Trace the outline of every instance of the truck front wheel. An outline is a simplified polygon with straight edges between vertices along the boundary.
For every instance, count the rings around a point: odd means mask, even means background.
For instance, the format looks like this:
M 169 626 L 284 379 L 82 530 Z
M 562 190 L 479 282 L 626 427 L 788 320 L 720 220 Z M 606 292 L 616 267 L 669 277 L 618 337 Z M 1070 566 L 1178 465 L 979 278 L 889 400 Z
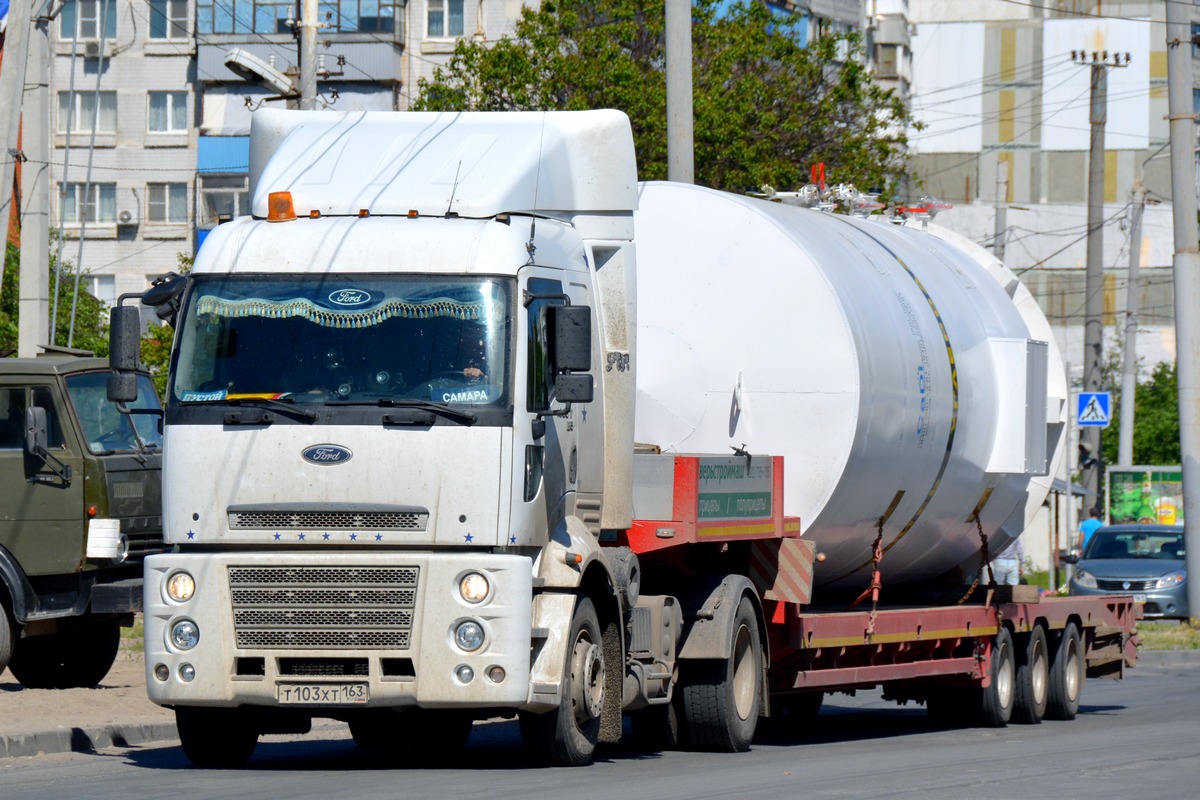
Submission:
M 241 709 L 176 706 L 175 710 L 177 728 L 184 753 L 191 763 L 201 768 L 226 768 L 243 766 L 248 762 L 256 747 L 259 735 L 257 726 L 248 713 Z
M 1048 699 L 1045 717 L 1054 720 L 1073 720 L 1079 711 L 1081 693 L 1085 677 L 1085 658 L 1080 632 L 1075 623 L 1068 623 L 1062 632 L 1057 650 L 1050 669 Z
M 0 674 L 7 668 L 13 652 L 14 632 L 12 624 L 9 619 L 7 611 L 4 606 L 0 603 Z
M 25 688 L 48 689 L 88 688 L 97 685 L 108 673 L 117 656 L 120 640 L 120 628 L 118 619 L 111 618 L 91 622 L 79 628 L 23 639 L 17 642 L 9 666 L 15 677 Z
M 724 752 L 741 752 L 749 749 L 756 730 L 761 704 L 761 675 L 763 658 L 755 608 L 749 598 L 743 597 L 733 618 L 730 654 L 726 659 L 716 662 L 698 661 L 685 664 L 681 678 L 687 739 L 696 749 Z
M 582 766 L 591 763 L 599 736 L 601 711 L 604 704 L 605 670 L 599 621 L 592 600 L 581 596 L 573 614 L 562 684 L 562 697 L 558 709 L 542 714 L 520 713 L 520 726 L 524 744 L 535 756 L 542 757 L 559 766 Z

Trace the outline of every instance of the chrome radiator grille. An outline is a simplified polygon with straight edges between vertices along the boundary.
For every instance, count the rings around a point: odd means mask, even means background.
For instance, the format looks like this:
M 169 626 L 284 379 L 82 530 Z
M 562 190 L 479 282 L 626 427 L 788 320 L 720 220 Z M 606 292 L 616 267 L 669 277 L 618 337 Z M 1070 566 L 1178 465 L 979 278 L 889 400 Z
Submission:
M 1097 579 L 1097 588 L 1108 591 L 1142 591 L 1154 589 L 1157 583 L 1157 578 L 1151 579 L 1142 579 Z
M 428 513 L 415 511 L 327 510 L 293 510 L 283 509 L 257 510 L 229 510 L 228 521 L 230 529 L 255 529 L 278 530 L 292 529 L 311 530 L 389 530 L 424 531 L 427 527 Z
M 407 649 L 410 645 L 419 571 L 417 567 L 249 567 L 231 566 L 228 571 L 233 607 L 236 644 L 239 648 L 354 649 Z

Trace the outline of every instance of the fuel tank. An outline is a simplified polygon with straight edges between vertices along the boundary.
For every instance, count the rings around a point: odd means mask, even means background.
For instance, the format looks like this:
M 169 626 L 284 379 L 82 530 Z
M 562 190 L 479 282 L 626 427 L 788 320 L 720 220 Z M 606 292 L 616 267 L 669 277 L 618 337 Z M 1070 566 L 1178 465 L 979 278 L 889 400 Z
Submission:
M 983 533 L 993 555 L 1023 531 L 1048 493 L 1063 447 L 1068 397 L 1063 365 L 1047 321 L 1019 279 L 984 249 L 946 230 L 799 208 L 682 184 L 645 183 L 635 217 L 637 264 L 636 442 L 679 453 L 731 453 L 731 449 L 785 456 L 785 513 L 800 516 L 803 537 L 813 540 L 825 559 L 816 565 L 815 584 L 830 595 L 867 586 L 873 541 L 882 532 L 884 581 L 887 585 L 969 581 L 979 567 Z

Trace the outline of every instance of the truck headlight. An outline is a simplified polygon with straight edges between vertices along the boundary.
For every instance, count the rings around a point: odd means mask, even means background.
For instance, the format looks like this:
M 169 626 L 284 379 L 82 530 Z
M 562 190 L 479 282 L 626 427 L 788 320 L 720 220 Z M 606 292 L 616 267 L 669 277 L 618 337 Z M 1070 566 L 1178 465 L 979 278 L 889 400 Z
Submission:
M 1168 589 L 1183 583 L 1186 579 L 1186 570 L 1179 570 L 1164 575 L 1157 580 L 1155 589 Z
M 479 603 L 486 599 L 490 591 L 490 584 L 485 576 L 477 572 L 471 572 L 462 577 L 459 584 L 460 595 L 467 602 L 473 604 Z
M 1097 588 L 1096 578 L 1090 573 L 1085 570 L 1077 569 L 1074 575 L 1074 580 L 1077 585 L 1083 588 Z
M 196 646 L 199 640 L 200 636 L 199 630 L 197 624 L 190 620 L 184 619 L 177 622 L 172 626 L 170 634 L 171 643 L 180 650 L 189 650 Z
M 484 641 L 484 630 L 478 622 L 471 620 L 460 622 L 455 631 L 455 642 L 463 651 L 472 652 L 479 649 Z
M 177 602 L 185 602 L 189 600 L 193 597 L 195 590 L 195 580 L 187 571 L 177 571 L 169 576 L 167 582 L 166 587 L 168 596 L 173 600 Z

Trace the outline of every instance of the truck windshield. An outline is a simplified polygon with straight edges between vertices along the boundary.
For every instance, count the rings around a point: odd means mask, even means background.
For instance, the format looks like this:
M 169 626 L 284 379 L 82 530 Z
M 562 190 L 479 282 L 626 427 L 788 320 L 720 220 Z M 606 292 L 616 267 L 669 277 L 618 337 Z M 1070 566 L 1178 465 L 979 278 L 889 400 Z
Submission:
M 158 430 L 159 416 L 150 414 L 123 415 L 107 398 L 107 386 L 108 372 L 92 372 L 68 375 L 65 379 L 68 394 L 83 431 L 89 451 L 95 454 L 118 451 L 132 451 L 148 448 L 161 448 L 161 435 Z M 146 375 L 138 375 L 138 400 L 127 405 L 134 410 L 157 409 L 161 407 L 152 382 Z
M 297 404 L 384 405 L 403 400 L 486 407 L 507 403 L 511 280 L 485 277 L 323 275 L 310 277 L 232 276 L 197 276 L 185 311 L 174 378 L 169 391 L 174 402 L 192 404 L 274 400 Z

